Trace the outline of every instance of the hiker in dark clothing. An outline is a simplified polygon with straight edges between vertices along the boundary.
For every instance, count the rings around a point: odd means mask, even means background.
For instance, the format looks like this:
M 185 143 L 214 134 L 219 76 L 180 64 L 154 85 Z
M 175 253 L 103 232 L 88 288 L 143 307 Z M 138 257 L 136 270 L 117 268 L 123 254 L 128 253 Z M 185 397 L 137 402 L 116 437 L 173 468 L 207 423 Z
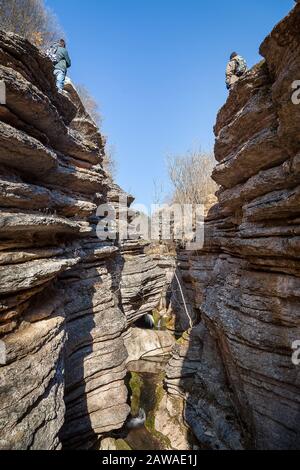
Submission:
M 247 69 L 247 65 L 245 59 L 241 56 L 239 55 L 235 52 L 233 52 L 230 57 L 230 60 L 227 66 L 226 71 L 226 83 L 227 89 L 231 90 L 237 81 L 246 73 Z
M 67 69 L 71 67 L 71 60 L 70 58 L 67 50 L 65 40 L 61 39 L 58 44 L 58 46 L 56 52 L 56 61 L 55 65 L 54 74 L 56 77 L 56 85 L 58 89 L 58 90 L 62 91 L 64 89 L 64 85 L 67 72 Z

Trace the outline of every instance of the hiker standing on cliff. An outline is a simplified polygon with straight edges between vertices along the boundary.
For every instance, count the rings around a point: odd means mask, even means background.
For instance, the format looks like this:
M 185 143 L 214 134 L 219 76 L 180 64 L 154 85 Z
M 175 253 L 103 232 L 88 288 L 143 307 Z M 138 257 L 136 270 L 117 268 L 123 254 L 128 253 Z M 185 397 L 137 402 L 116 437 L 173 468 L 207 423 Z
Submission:
M 227 66 L 226 71 L 226 85 L 228 90 L 231 90 L 236 82 L 246 73 L 247 69 L 247 65 L 245 59 L 241 56 L 239 55 L 235 52 L 233 52 L 230 57 L 230 60 Z
M 63 91 L 67 72 L 67 69 L 71 67 L 71 60 L 69 54 L 67 50 L 65 40 L 61 39 L 58 44 L 55 54 L 56 58 L 54 72 L 55 77 L 56 75 L 56 85 L 59 91 Z

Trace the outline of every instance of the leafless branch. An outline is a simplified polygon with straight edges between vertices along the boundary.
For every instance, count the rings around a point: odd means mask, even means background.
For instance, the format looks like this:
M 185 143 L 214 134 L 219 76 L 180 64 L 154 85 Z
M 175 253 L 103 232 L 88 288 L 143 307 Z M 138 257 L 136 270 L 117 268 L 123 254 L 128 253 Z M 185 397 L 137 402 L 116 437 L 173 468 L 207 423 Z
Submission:
M 63 31 L 56 16 L 45 4 L 44 0 L 0 0 L 0 28 L 5 31 L 18 34 L 26 38 L 38 47 L 46 48 L 61 37 L 63 37 Z

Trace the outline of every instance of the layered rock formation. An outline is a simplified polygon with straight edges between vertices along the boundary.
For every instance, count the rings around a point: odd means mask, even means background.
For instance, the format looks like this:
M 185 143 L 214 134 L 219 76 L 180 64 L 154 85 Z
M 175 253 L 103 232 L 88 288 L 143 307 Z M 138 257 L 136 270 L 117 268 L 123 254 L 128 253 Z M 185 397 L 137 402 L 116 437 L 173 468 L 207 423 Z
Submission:
M 131 328 L 124 336 L 125 345 L 128 353 L 128 357 L 127 362 L 134 362 L 145 359 L 163 356 L 169 357 L 169 355 L 175 342 L 174 336 L 168 331 L 160 331 L 135 328 Z
M 300 166 L 300 105 L 292 104 L 293 82 L 300 79 L 300 3 L 292 11 L 263 42 L 261 50 L 264 60 L 252 69 L 236 85 L 218 116 L 215 128 L 216 140 L 215 155 L 218 162 L 213 177 L 221 187 L 218 193 L 218 204 L 211 209 L 206 220 L 206 240 L 203 252 L 189 254 L 189 289 L 195 292 L 194 307 L 201 312 L 202 322 L 183 338 L 183 342 L 175 351 L 168 367 L 167 382 L 169 393 L 182 396 L 185 401 L 185 417 L 202 447 L 217 449 L 255 448 L 260 449 L 300 449 L 300 369 L 292 363 L 292 343 L 300 338 L 300 282 L 299 278 L 300 238 L 299 216 Z
M 299 368 L 292 363 L 292 343 L 300 338 L 299 306 L 300 302 L 299 259 L 300 106 L 292 98 L 294 82 L 300 78 L 299 2 L 290 15 L 279 24 L 261 46 L 262 61 L 237 83 L 217 117 L 214 178 L 219 185 L 218 202 L 207 214 L 204 250 L 195 253 L 179 251 L 177 256 L 177 277 L 172 280 L 176 265 L 170 258 L 148 253 L 148 243 L 135 240 L 122 242 L 102 241 L 97 237 L 97 205 L 109 202 L 116 205 L 122 192 L 103 169 L 104 141 L 95 124 L 86 112 L 74 87 L 69 83 L 64 94 L 57 93 L 49 60 L 28 42 L 15 35 L 0 33 L 0 78 L 6 87 L 6 105 L 0 109 L 0 449 L 39 449 L 90 448 L 103 435 L 122 427 L 129 413 L 125 376 L 127 361 L 154 353 L 167 353 L 174 342 L 170 334 L 151 332 L 150 347 L 146 343 L 147 335 L 132 327 L 137 320 L 154 309 L 164 296 L 168 297 L 163 308 L 177 311 L 177 321 L 173 327 L 177 332 L 187 331 L 176 345 L 167 368 L 166 387 L 155 418 L 157 429 L 171 441 L 174 448 L 193 447 L 195 438 L 203 449 L 295 449 L 300 447 L 300 395 Z M 194 327 L 190 328 L 178 283 L 182 288 Z M 194 435 L 181 423 L 181 412 Z M 174 284 L 170 291 L 166 287 L 167 282 Z
M 63 443 L 65 448 L 89 448 L 104 433 L 122 427 L 130 410 L 127 401 L 127 389 L 124 384 L 127 356 L 123 335 L 128 325 L 155 307 L 164 281 L 164 274 L 144 252 L 144 242 L 123 243 L 122 250 L 116 243 L 100 241 L 96 233 L 96 226 L 100 219 L 96 214 L 97 205 L 111 201 L 115 204 L 121 191 L 103 169 L 104 141 L 95 124 L 86 112 L 74 87 L 69 82 L 63 94 L 56 92 L 51 62 L 28 42 L 17 36 L 0 32 L 0 78 L 6 86 L 6 105 L 0 107 L 0 333 L 1 346 L 6 350 L 5 364 L 1 366 L 0 385 L 0 449 L 60 449 Z
M 120 290 L 122 302 L 128 325 L 132 324 L 141 317 L 148 313 L 151 313 L 159 303 L 166 280 L 166 273 L 150 255 L 145 253 L 145 249 L 150 245 L 145 241 L 136 240 L 138 241 L 128 241 L 123 243 L 121 249 L 124 265 L 122 270 Z

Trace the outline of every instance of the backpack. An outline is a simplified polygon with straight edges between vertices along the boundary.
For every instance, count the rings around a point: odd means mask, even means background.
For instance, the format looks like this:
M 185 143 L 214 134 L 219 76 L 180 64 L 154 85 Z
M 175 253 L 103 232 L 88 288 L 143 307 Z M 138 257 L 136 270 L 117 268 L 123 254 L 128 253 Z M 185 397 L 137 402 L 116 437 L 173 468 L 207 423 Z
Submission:
M 245 73 L 247 70 L 247 64 L 244 58 L 240 56 L 237 56 L 235 59 L 236 63 L 236 67 L 235 74 L 239 77 L 240 77 L 245 74 Z
M 57 54 L 58 46 L 59 45 L 55 44 L 53 45 L 47 49 L 46 53 L 47 57 L 51 60 L 53 64 L 57 64 Z

